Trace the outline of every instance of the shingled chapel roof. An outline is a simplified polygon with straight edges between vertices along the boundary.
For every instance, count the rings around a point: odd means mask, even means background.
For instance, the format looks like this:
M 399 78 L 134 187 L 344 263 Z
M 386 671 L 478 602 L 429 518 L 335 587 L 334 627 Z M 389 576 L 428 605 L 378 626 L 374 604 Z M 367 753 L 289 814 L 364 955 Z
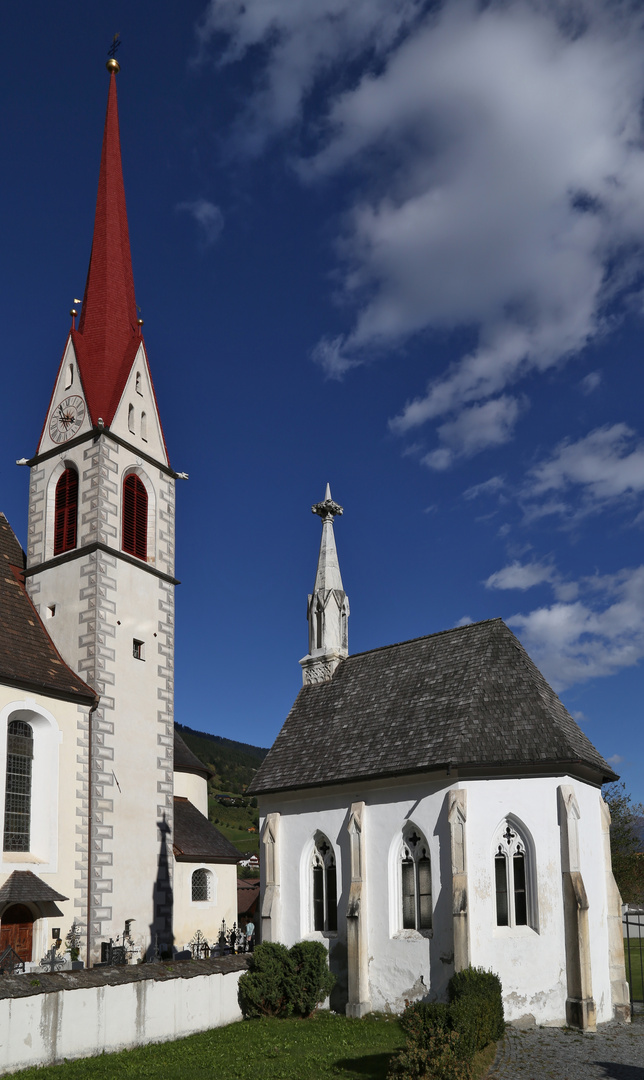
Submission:
M 179 861 L 238 863 L 242 857 L 239 852 L 207 818 L 186 798 L 174 796 L 174 819 L 173 846 L 175 858 Z
M 492 619 L 352 656 L 342 662 L 329 681 L 303 686 L 274 744 L 248 789 L 251 794 L 440 770 L 483 771 L 501 769 L 519 774 L 566 770 L 603 783 L 617 778 L 577 725 L 512 632 L 500 619 Z
M 184 772 L 196 774 L 208 781 L 211 773 L 207 766 L 201 761 L 187 745 L 175 727 L 174 732 L 174 770 L 180 772 Z
M 90 705 L 96 703 L 97 695 L 64 661 L 55 647 L 27 594 L 24 584 L 25 555 L 4 514 L 0 513 L 0 683 L 47 694 L 55 697 Z

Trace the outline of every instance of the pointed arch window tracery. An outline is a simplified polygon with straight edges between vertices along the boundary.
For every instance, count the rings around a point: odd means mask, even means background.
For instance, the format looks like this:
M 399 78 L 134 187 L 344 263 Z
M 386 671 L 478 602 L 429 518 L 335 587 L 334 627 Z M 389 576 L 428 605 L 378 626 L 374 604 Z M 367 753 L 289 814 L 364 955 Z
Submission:
M 324 835 L 317 834 L 311 860 L 311 892 L 312 926 L 315 931 L 337 932 L 337 882 L 335 858 L 332 846 Z
M 506 818 L 497 831 L 494 843 L 494 871 L 496 910 L 496 925 L 502 927 L 536 926 L 535 861 L 532 847 L 523 831 L 513 818 Z
M 413 823 L 408 823 L 404 830 L 400 854 L 400 887 L 402 918 L 402 930 L 428 931 L 432 929 L 432 889 L 431 858 L 427 841 Z
M 122 550 L 141 559 L 147 559 L 148 500 L 148 494 L 144 484 L 135 473 L 129 473 L 125 478 L 123 485 L 122 536 Z
M 78 475 L 75 469 L 68 467 L 63 471 L 56 484 L 55 497 L 54 524 L 54 555 L 58 555 L 66 551 L 74 549 L 77 545 L 78 484 Z

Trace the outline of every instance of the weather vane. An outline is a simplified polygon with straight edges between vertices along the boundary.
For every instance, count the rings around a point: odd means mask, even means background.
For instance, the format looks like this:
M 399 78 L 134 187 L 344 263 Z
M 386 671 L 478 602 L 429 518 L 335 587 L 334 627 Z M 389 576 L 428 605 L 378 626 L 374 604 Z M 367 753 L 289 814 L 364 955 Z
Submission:
M 112 42 L 108 51 L 108 56 L 113 59 L 115 59 L 117 50 L 119 49 L 121 44 L 120 38 L 120 34 L 118 31 L 114 36 Z

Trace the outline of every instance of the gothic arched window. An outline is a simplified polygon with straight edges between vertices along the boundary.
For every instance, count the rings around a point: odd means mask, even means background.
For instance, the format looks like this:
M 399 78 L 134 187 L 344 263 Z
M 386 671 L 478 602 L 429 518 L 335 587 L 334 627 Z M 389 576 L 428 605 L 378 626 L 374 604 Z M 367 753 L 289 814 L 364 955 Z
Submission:
M 317 931 L 337 931 L 337 884 L 335 858 L 332 847 L 326 837 L 319 835 L 316 839 L 311 861 L 311 875 L 312 919 L 313 929 Z
M 430 930 L 432 926 L 432 897 L 431 862 L 427 842 L 411 822 L 404 830 L 400 864 L 400 882 L 402 905 L 402 930 Z
M 75 548 L 77 541 L 78 483 L 78 474 L 74 468 L 66 468 L 61 475 L 57 483 L 55 493 L 54 530 L 54 555 L 58 555 L 64 552 Z
M 211 872 L 204 868 L 200 868 L 193 871 L 191 881 L 191 894 L 192 902 L 205 902 L 212 900 L 212 886 L 211 882 L 212 876 Z
M 30 724 L 22 720 L 13 720 L 8 723 L 7 734 L 7 747 L 4 834 L 4 851 L 25 852 L 30 851 L 31 799 L 33 747 L 33 731 Z
M 534 925 L 536 914 L 536 904 L 533 897 L 534 861 L 527 839 L 513 819 L 506 819 L 497 830 L 494 846 L 494 869 L 496 904 L 496 926 L 521 926 Z
M 141 559 L 146 559 L 147 552 L 148 495 L 144 485 L 138 476 L 133 472 L 126 476 L 123 486 L 122 543 L 122 550 Z

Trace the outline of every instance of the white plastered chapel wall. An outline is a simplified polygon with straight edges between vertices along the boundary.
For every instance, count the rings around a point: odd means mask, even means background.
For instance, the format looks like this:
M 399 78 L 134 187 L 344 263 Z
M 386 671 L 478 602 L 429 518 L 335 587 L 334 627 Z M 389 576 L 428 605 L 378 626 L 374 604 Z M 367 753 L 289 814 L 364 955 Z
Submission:
M 223 919 L 230 930 L 237 919 L 237 869 L 235 864 L 192 862 L 174 861 L 173 900 L 174 945 L 180 950 L 187 946 L 198 929 L 212 945 L 216 942 Z M 212 874 L 211 885 L 212 890 L 210 901 L 192 902 L 192 873 L 199 868 L 205 869 Z
M 202 777 L 196 774 L 180 771 L 174 771 L 174 796 L 187 798 L 207 819 L 208 815 L 208 788 L 207 781 Z
M 4 826 L 4 813 L 7 740 L 7 725 L 12 718 L 26 719 L 34 728 L 34 756 L 32 780 L 32 850 L 28 853 L 3 852 L 0 864 L 0 887 L 14 870 L 31 871 L 69 900 L 56 902 L 63 916 L 37 916 L 34 924 L 33 959 L 38 961 L 51 945 L 51 926 L 60 926 L 64 937 L 75 918 L 80 919 L 80 909 L 74 906 L 74 900 L 79 898 L 76 841 L 77 810 L 80 784 L 61 782 L 62 777 L 75 776 L 78 769 L 77 759 L 78 721 L 89 711 L 73 703 L 51 698 L 45 695 L 25 694 L 13 688 L 0 685 L 0 821 Z
M 144 346 L 141 342 L 131 369 L 120 401 L 110 426 L 111 431 L 126 442 L 164 464 L 168 464 Z M 147 426 L 146 439 L 142 435 L 141 416 L 142 412 L 146 415 Z M 130 406 L 132 410 L 134 431 L 132 431 L 130 421 Z
M 453 947 L 450 838 L 447 817 L 448 790 L 466 789 L 468 802 L 466 829 L 469 927 L 471 964 L 497 971 L 502 981 L 507 1020 L 532 1015 L 538 1024 L 565 1024 L 566 979 L 558 792 L 561 783 L 574 784 L 581 811 L 579 826 L 582 872 L 590 903 L 592 984 L 599 1022 L 612 1019 L 606 915 L 605 871 L 600 826 L 600 790 L 566 776 L 559 777 L 471 781 L 403 780 L 380 786 L 370 782 L 306 794 L 301 792 L 260 797 L 261 819 L 271 812 L 280 812 L 280 917 L 277 938 L 289 946 L 304 937 L 326 940 L 333 968 L 334 935 L 312 932 L 310 920 L 310 879 L 306 869 L 315 831 L 322 831 L 334 846 L 338 871 L 338 941 L 346 940 L 348 834 L 346 828 L 350 803 L 363 799 L 366 803 L 364 837 L 366 845 L 369 976 L 372 1008 L 401 1011 L 406 1000 L 442 996 L 453 970 Z M 510 814 L 525 826 L 534 841 L 538 898 L 538 932 L 529 927 L 505 928 L 496 926 L 492 843 L 500 822 Z M 402 829 L 411 820 L 427 839 L 432 864 L 433 928 L 431 934 L 399 931 L 397 855 Z

